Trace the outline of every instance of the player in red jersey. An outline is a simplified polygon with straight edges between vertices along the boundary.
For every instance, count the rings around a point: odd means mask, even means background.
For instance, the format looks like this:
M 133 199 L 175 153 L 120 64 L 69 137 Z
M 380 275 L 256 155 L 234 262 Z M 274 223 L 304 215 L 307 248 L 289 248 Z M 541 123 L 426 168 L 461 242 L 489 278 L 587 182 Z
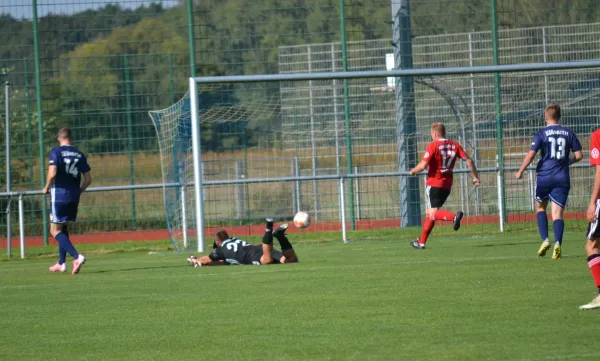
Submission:
M 428 146 L 421 162 L 410 171 L 410 175 L 415 175 L 427 169 L 426 195 L 427 205 L 426 217 L 422 233 L 419 239 L 410 243 L 413 248 L 420 249 L 424 249 L 427 240 L 435 224 L 435 221 L 453 221 L 455 231 L 460 228 L 460 222 L 463 216 L 462 210 L 454 214 L 446 210 L 440 209 L 444 204 L 450 194 L 453 181 L 453 169 L 456 163 L 457 157 L 466 162 L 470 172 L 474 186 L 478 187 L 480 184 L 476 167 L 474 163 L 459 143 L 445 138 L 445 128 L 443 124 L 439 123 L 433 123 L 431 129 L 431 136 L 433 140 Z
M 589 222 L 586 238 L 587 237 L 586 249 L 588 264 L 593 278 L 598 289 L 598 295 L 588 304 L 579 307 L 583 310 L 600 309 L 600 229 L 599 225 L 600 207 L 600 128 L 592 133 L 590 145 L 590 165 L 595 167 L 595 172 L 594 183 L 586 216 Z

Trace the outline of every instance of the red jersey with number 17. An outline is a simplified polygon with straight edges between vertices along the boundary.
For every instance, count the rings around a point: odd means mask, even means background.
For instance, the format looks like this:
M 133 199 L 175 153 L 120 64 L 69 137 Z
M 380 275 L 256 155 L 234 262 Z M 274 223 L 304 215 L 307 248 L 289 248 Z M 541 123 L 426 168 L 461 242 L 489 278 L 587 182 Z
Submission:
M 423 161 L 428 161 L 428 173 L 426 185 L 428 186 L 447 189 L 451 189 L 453 181 L 453 169 L 457 159 L 466 160 L 468 156 L 460 144 L 454 141 L 446 139 L 440 139 L 429 144 L 423 157 Z

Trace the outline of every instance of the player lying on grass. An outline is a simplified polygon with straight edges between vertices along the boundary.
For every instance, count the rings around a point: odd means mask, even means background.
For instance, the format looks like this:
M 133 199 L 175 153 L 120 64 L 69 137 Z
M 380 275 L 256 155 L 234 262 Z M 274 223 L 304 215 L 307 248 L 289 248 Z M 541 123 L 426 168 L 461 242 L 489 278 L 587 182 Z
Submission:
M 410 175 L 415 175 L 428 168 L 426 187 L 426 197 L 428 205 L 425 222 L 421 236 L 415 241 L 409 243 L 414 249 L 424 249 L 428 238 L 435 225 L 435 221 L 453 221 L 455 231 L 459 229 L 461 220 L 464 212 L 460 211 L 454 214 L 446 210 L 441 209 L 450 194 L 453 182 L 453 169 L 455 165 L 457 157 L 466 162 L 472 177 L 473 186 L 478 187 L 480 183 L 477 170 L 475 165 L 459 143 L 445 138 L 446 134 L 444 125 L 440 123 L 433 123 L 431 129 L 432 142 L 428 144 L 426 151 L 421 162 L 414 168 L 410 171 Z
M 575 133 L 571 130 L 560 125 L 561 109 L 557 104 L 549 104 L 545 110 L 545 117 L 546 127 L 537 132 L 534 138 L 530 149 L 523 161 L 520 168 L 515 175 L 516 179 L 521 179 L 523 173 L 533 160 L 538 151 L 542 152 L 536 168 L 537 180 L 535 194 L 537 223 L 542 242 L 537 255 L 542 258 L 551 246 L 548 237 L 548 221 L 546 211 L 549 200 L 552 201 L 552 214 L 555 245 L 552 258 L 558 260 L 561 256 L 561 248 L 564 229 L 564 213 L 570 189 L 570 177 L 569 166 L 583 159 L 582 147 Z M 570 158 L 570 151 L 574 151 L 574 157 Z
M 234 237 L 230 237 L 225 230 L 221 230 L 216 233 L 214 237 L 213 251 L 208 255 L 199 257 L 193 256 L 188 257 L 188 262 L 196 267 L 201 266 L 214 266 L 238 264 L 249 265 L 258 265 L 288 263 L 294 263 L 299 261 L 293 248 L 285 234 L 287 228 L 287 224 L 283 224 L 273 231 L 273 220 L 268 217 L 262 245 L 253 245 Z M 273 250 L 273 237 L 279 241 L 281 247 L 281 251 Z

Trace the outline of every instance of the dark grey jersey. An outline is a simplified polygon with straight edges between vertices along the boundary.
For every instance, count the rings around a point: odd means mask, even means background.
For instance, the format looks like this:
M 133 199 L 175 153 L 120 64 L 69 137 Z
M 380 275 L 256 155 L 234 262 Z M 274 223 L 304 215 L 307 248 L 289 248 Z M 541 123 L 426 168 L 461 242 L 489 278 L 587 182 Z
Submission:
M 233 237 L 224 241 L 223 241 L 221 245 L 213 250 L 209 256 L 212 261 L 224 261 L 230 264 L 252 264 L 252 255 L 258 250 L 262 251 L 261 246 L 254 246 L 242 240 Z

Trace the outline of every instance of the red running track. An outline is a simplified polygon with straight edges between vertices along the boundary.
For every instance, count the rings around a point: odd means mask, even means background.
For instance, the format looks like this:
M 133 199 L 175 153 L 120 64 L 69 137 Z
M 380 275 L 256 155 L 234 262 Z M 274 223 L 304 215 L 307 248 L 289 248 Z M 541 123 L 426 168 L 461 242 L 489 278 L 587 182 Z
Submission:
M 130 231 L 99 233 L 78 235 L 71 235 L 71 240 L 77 244 L 98 244 L 131 241 L 152 241 L 169 239 L 169 235 L 167 230 L 147 230 L 145 231 Z M 400 227 L 400 219 L 390 219 L 388 220 L 361 220 L 356 222 L 356 230 L 368 230 Z M 288 233 L 296 233 L 336 231 L 341 231 L 341 222 L 322 222 L 320 223 L 314 223 L 307 229 L 303 230 L 293 227 L 288 228 Z M 264 225 L 248 225 L 244 226 L 237 226 L 225 227 L 229 234 L 237 237 L 250 236 L 259 236 L 263 234 L 264 230 Z M 493 224 L 499 221 L 498 216 L 464 216 L 462 223 L 464 225 L 471 225 L 485 222 Z M 508 215 L 507 223 L 513 223 L 536 222 L 536 216 L 533 212 L 526 214 L 518 214 Z M 26 237 L 26 247 L 30 247 L 43 246 L 43 237 Z M 565 220 L 580 219 L 585 219 L 585 214 L 582 212 L 570 212 L 565 214 Z M 209 237 L 217 231 L 218 227 L 206 227 L 205 234 Z M 19 240 L 16 234 L 12 239 L 13 247 L 18 247 Z M 0 248 L 6 248 L 6 239 L 0 239 Z M 190 230 L 189 237 L 195 237 L 195 231 Z M 52 239 L 51 244 L 57 244 Z

